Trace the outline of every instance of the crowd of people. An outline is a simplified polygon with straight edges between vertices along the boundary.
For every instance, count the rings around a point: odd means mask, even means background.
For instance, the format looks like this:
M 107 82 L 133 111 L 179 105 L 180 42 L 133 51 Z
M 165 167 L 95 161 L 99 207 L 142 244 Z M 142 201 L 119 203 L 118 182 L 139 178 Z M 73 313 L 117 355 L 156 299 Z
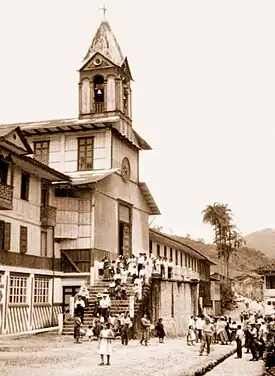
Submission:
M 237 358 L 242 358 L 243 346 L 247 354 L 251 354 L 250 361 L 254 361 L 265 360 L 267 368 L 275 367 L 275 315 L 262 315 L 260 311 L 254 312 L 247 310 L 241 313 L 238 323 L 230 318 L 224 317 L 210 317 L 199 316 L 190 318 L 189 327 L 187 337 L 187 345 L 193 346 L 200 342 L 200 355 L 203 355 L 205 348 L 207 355 L 209 355 L 213 344 L 232 345 L 236 345 Z
M 140 253 L 138 257 L 134 255 L 127 258 L 120 255 L 117 259 L 111 262 L 107 256 L 101 260 L 98 264 L 98 271 L 99 277 L 105 280 L 119 281 L 122 285 L 127 283 L 128 278 L 134 283 L 135 279 L 140 278 L 143 283 L 148 284 L 150 278 L 152 273 L 156 273 L 160 274 L 164 278 L 172 278 L 173 266 L 173 262 L 166 257 L 155 257 L 151 250 L 148 255 L 144 253 Z

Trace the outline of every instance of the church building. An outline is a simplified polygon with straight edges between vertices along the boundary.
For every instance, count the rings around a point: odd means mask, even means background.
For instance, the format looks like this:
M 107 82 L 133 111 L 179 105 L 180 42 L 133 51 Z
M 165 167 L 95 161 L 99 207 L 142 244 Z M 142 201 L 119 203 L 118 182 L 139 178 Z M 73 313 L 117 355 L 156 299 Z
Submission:
M 152 149 L 133 127 L 132 114 L 132 94 L 131 87 L 132 75 L 127 57 L 124 56 L 108 22 L 104 19 L 99 27 L 79 69 L 79 112 L 77 118 L 2 125 L 6 129 L 18 127 L 29 144 L 31 157 L 43 164 L 69 178 L 54 182 L 54 193 L 51 197 L 51 206 L 56 209 L 54 233 L 54 250 L 50 256 L 61 262 L 54 272 L 55 304 L 65 304 L 70 296 L 76 292 L 83 282 L 93 278 L 94 264 L 105 256 L 113 260 L 119 255 L 137 255 L 141 252 L 149 253 L 149 235 L 148 216 L 161 214 L 146 184 L 139 179 L 139 152 Z M 41 241 L 37 241 L 32 247 L 40 247 Z M 8 252 L 17 252 L 14 248 Z M 28 238 L 30 244 L 33 238 Z

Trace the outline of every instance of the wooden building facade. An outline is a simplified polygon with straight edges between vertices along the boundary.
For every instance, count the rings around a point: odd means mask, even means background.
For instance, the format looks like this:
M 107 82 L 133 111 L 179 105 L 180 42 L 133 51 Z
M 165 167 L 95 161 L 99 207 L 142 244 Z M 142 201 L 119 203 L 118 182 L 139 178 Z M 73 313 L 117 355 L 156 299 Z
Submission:
M 61 271 L 59 259 L 55 259 L 54 238 L 54 230 L 56 215 L 56 209 L 53 205 L 53 194 L 52 182 L 69 181 L 68 177 L 29 157 L 33 152 L 30 146 L 19 128 L 2 127 L 0 131 L 0 334 L 9 334 L 37 329 L 57 324 L 57 316 L 61 311 L 62 301 L 53 292 L 53 275 L 55 271 Z
M 0 129 L 10 130 L 19 127 L 22 135 L 28 142 L 28 153 L 32 155 L 34 165 L 44 166 L 52 171 L 58 171 L 64 178 L 54 182 L 47 211 L 40 204 L 40 180 L 31 175 L 31 193 L 33 202 L 14 201 L 14 215 L 28 222 L 28 249 L 22 254 L 3 257 L 3 262 L 28 267 L 29 262 L 35 266 L 29 277 L 16 282 L 22 284 L 22 294 L 30 288 L 37 273 L 38 265 L 48 266 L 48 259 L 54 254 L 54 270 L 55 276 L 54 290 L 49 280 L 48 293 L 58 297 L 58 302 L 65 304 L 83 283 L 92 278 L 95 262 L 107 255 L 112 261 L 119 254 L 128 255 L 149 252 L 149 237 L 148 216 L 161 214 L 146 184 L 139 180 L 139 155 L 141 151 L 152 149 L 133 127 L 132 118 L 132 97 L 131 86 L 132 76 L 127 58 L 123 56 L 115 37 L 107 21 L 102 21 L 79 70 L 79 113 L 78 118 L 4 125 Z M 40 228 L 43 224 L 40 212 L 54 219 L 54 227 L 47 227 L 46 235 Z M 16 234 L 12 240 L 14 249 L 18 250 L 19 219 L 14 219 L 13 228 Z M 5 274 L 3 278 L 6 290 L 8 285 Z M 43 244 L 44 253 L 40 255 L 40 244 Z M 15 191 L 19 183 L 15 174 Z M 26 238 L 26 230 L 22 230 L 22 239 Z M 28 214 L 28 218 L 22 217 L 23 212 Z

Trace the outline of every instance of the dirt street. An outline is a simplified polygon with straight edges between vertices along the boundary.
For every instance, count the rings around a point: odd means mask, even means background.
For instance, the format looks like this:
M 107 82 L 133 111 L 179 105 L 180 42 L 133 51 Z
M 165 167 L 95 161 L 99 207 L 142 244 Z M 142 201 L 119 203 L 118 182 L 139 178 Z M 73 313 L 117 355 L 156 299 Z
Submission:
M 169 339 L 163 344 L 159 344 L 154 337 L 148 347 L 141 346 L 138 341 L 131 341 L 127 347 L 123 347 L 119 340 L 114 341 L 113 350 L 113 355 L 111 361 L 111 366 L 99 366 L 99 356 L 97 353 L 97 342 L 90 343 L 86 341 L 80 344 L 73 343 L 72 337 L 60 336 L 52 334 L 46 334 L 20 339 L 0 340 L 0 362 L 1 376 L 86 376 L 90 375 L 97 376 L 125 375 L 138 376 L 150 376 L 154 375 L 163 376 L 177 376 L 182 375 L 183 371 L 188 371 L 204 365 L 209 361 L 232 350 L 233 346 L 228 346 L 214 345 L 213 350 L 210 356 L 199 356 L 199 344 L 193 347 L 187 346 L 185 339 Z

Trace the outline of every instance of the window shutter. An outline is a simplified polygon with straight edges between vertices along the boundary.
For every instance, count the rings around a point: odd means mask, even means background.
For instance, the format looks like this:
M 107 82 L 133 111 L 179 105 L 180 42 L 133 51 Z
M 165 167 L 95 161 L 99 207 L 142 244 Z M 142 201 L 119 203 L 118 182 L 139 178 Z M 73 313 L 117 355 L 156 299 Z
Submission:
M 0 221 L 0 250 L 4 250 L 4 235 L 5 223 L 4 221 Z
M 20 253 L 23 254 L 27 253 L 27 237 L 28 233 L 27 231 L 27 227 L 23 226 L 20 226 Z
M 9 251 L 11 246 L 11 223 L 7 223 L 7 221 L 4 226 L 4 249 L 5 251 Z

